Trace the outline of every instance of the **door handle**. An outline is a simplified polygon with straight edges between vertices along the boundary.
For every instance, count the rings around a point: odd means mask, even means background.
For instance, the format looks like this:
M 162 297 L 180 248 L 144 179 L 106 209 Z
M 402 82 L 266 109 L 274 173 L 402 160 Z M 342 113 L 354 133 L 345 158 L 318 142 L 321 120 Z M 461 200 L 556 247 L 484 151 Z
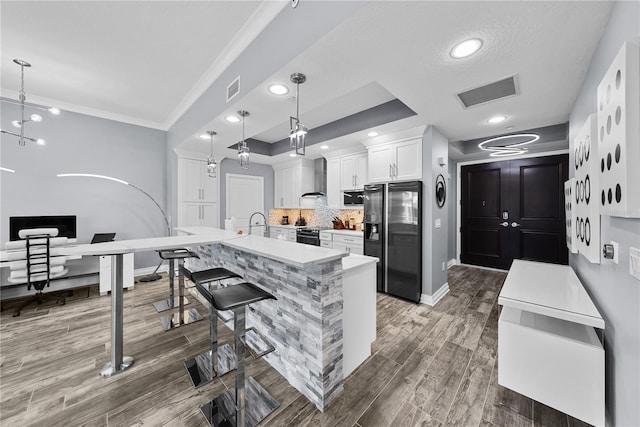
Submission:
M 503 227 L 508 227 L 509 225 L 510 224 L 506 221 L 503 222 L 498 225 L 501 225 Z
M 390 162 L 389 167 L 389 177 L 392 178 L 393 176 L 392 168 L 392 164 Z
M 522 225 L 516 222 L 512 222 L 511 225 L 511 227 L 516 228 L 516 227 L 520 227 Z

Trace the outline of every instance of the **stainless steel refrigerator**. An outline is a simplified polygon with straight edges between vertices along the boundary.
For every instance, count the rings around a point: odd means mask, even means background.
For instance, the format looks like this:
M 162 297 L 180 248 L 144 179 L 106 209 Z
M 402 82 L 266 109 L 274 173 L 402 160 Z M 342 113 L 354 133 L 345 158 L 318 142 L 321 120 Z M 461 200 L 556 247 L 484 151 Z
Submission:
M 365 225 L 364 254 L 380 258 L 377 268 L 377 290 L 395 296 L 416 302 L 420 300 L 422 284 L 422 182 L 417 181 L 367 185 L 364 190 L 364 219 Z

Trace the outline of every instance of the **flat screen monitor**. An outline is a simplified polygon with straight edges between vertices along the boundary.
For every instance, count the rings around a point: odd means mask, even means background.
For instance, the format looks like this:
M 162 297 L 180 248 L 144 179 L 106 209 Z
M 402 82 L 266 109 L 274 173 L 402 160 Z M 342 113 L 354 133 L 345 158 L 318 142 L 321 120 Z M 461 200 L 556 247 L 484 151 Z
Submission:
M 115 235 L 117 233 L 95 233 L 90 243 L 92 244 L 97 243 L 109 242 L 114 241 Z
M 44 228 L 56 228 L 59 230 L 58 237 L 77 238 L 76 221 L 76 215 L 62 215 L 60 216 L 17 216 L 9 218 L 9 228 L 10 234 L 9 238 L 11 241 L 20 240 L 18 233 L 21 229 Z

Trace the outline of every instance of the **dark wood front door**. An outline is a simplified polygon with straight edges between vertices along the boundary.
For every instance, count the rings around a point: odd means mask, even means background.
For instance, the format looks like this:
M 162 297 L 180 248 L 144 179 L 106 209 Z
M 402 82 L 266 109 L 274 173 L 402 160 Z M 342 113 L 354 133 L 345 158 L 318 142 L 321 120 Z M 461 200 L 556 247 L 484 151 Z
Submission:
M 568 155 L 544 157 L 495 162 L 462 167 L 461 190 L 462 239 L 461 258 L 462 263 L 505 269 L 509 269 L 514 258 L 564 264 L 568 264 L 568 251 L 565 244 L 565 222 L 563 186 L 568 176 Z

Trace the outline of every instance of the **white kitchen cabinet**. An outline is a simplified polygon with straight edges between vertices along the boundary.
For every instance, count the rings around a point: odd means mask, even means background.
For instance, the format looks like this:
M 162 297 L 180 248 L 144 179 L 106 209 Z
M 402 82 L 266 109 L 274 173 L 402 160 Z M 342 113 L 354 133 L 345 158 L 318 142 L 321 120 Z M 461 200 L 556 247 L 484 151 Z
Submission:
M 384 182 L 417 179 L 422 179 L 422 138 L 407 140 L 369 147 L 368 152 L 369 182 Z
M 273 166 L 275 174 L 274 205 L 277 208 L 302 208 L 300 196 L 305 193 L 314 191 L 314 170 L 313 161 L 302 159 Z
M 198 203 L 187 203 L 181 203 L 181 226 L 205 226 L 218 227 L 218 207 L 217 203 L 208 203 L 204 204 Z
M 178 163 L 178 172 L 180 188 L 180 197 L 182 202 L 192 202 L 213 203 L 217 202 L 217 178 L 210 177 L 207 171 L 206 161 L 181 157 Z
M 338 234 L 334 234 L 332 242 L 333 249 L 335 249 L 352 254 L 357 254 L 362 255 L 364 251 L 363 248 L 364 243 L 363 240 L 362 233 L 359 235 L 354 236 L 348 235 Z
M 269 226 L 269 237 L 271 238 L 284 240 L 289 241 L 296 242 L 296 229 L 291 227 L 277 226 Z
M 366 152 L 357 154 L 341 157 L 340 162 L 341 171 L 340 172 L 340 186 L 341 190 L 352 190 L 363 189 L 368 180 L 368 157 Z
M 99 291 L 101 296 L 108 294 L 111 290 L 111 280 L 113 271 L 112 264 L 112 256 L 100 256 L 99 267 Z M 123 288 L 130 289 L 134 288 L 134 253 L 125 253 L 123 256 Z
M 219 227 L 218 182 L 218 178 L 209 176 L 206 169 L 206 162 L 202 160 L 185 157 L 179 157 L 178 162 L 178 226 L 206 226 Z
M 339 158 L 327 159 L 327 204 L 329 208 L 338 209 L 342 207 L 342 196 L 340 185 L 341 163 Z

